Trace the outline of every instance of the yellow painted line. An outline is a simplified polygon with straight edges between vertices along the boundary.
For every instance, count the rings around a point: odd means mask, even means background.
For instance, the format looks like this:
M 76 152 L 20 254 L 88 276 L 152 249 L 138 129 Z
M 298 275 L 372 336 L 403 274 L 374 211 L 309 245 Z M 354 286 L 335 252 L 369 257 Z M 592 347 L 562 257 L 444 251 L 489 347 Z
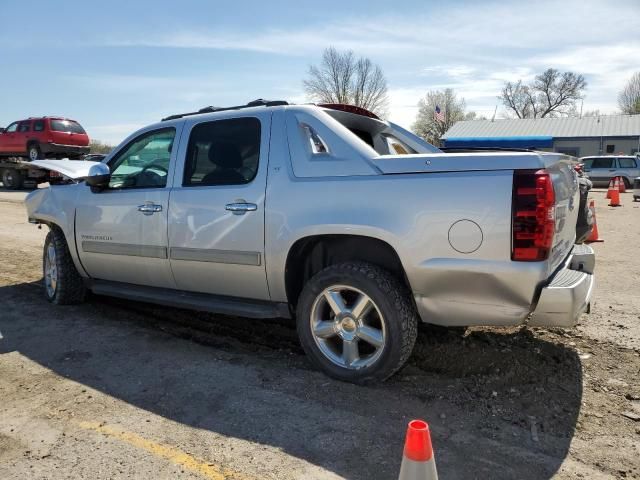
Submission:
M 243 480 L 248 480 L 249 478 L 237 472 L 227 469 L 215 464 L 197 458 L 175 447 L 168 445 L 155 442 L 144 438 L 134 433 L 115 428 L 96 422 L 79 422 L 78 424 L 81 428 L 97 432 L 109 437 L 114 438 L 148 452 L 157 457 L 162 458 L 193 472 L 201 475 L 211 480 L 224 480 L 228 479 Z

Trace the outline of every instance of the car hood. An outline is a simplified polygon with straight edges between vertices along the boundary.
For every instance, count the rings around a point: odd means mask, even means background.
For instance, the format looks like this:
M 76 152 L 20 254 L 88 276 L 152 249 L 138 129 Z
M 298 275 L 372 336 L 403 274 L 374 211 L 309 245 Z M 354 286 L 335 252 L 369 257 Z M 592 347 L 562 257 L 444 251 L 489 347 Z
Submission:
M 30 165 L 44 169 L 58 172 L 67 177 L 73 179 L 79 179 L 87 177 L 89 173 L 89 170 L 92 166 L 100 164 L 102 162 L 83 161 L 75 160 L 37 160 L 30 162 Z

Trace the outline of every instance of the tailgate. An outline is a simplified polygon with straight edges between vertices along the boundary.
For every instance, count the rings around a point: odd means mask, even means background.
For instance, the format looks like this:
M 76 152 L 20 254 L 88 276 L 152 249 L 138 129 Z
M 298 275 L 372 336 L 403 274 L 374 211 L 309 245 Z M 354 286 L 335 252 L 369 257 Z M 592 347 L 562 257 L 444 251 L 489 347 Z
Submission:
M 550 272 L 559 267 L 570 252 L 574 244 L 576 236 L 576 225 L 579 212 L 580 196 L 578 177 L 574 169 L 575 162 L 568 156 L 556 154 L 544 154 L 547 171 L 550 173 L 554 188 L 556 202 L 555 213 L 555 229 L 553 245 L 549 259 L 550 265 Z
M 80 124 L 72 120 L 62 119 L 50 119 L 50 125 L 51 137 L 54 143 L 63 145 L 84 146 L 89 146 L 89 138 L 88 136 Z

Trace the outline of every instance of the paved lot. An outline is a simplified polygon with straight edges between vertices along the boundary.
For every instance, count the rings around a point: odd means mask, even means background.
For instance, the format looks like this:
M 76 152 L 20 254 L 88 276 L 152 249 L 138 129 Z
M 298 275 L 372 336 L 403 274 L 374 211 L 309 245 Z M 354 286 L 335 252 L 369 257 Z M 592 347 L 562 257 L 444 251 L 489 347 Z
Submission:
M 311 368 L 298 346 L 293 326 L 285 320 L 258 321 L 210 315 L 98 297 L 81 306 L 52 308 L 42 297 L 40 249 L 46 232 L 26 223 L 20 192 L 0 192 L 0 331 L 4 337 L 0 342 L 0 479 L 59 479 L 156 478 L 392 479 L 397 477 L 406 421 L 417 416 L 431 422 L 440 478 L 488 478 L 640 478 L 640 423 L 627 417 L 640 412 L 640 317 L 639 273 L 640 203 L 632 204 L 630 194 L 622 195 L 624 208 L 607 208 L 601 191 L 595 193 L 600 231 L 606 243 L 596 244 L 598 282 L 593 314 L 584 316 L 578 328 L 570 331 L 538 329 L 471 329 L 464 333 L 433 328 L 421 328 L 416 350 L 408 366 L 384 385 L 359 387 L 331 380 Z

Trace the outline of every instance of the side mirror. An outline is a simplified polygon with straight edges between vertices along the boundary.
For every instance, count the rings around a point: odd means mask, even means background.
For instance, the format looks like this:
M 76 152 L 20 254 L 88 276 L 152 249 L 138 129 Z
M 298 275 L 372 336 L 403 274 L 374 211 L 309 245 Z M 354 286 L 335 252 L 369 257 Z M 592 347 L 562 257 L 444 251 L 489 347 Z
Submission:
M 88 174 L 85 178 L 86 183 L 91 187 L 92 191 L 96 192 L 101 190 L 107 187 L 109 183 L 111 176 L 109 168 L 106 164 L 99 163 L 90 167 Z

